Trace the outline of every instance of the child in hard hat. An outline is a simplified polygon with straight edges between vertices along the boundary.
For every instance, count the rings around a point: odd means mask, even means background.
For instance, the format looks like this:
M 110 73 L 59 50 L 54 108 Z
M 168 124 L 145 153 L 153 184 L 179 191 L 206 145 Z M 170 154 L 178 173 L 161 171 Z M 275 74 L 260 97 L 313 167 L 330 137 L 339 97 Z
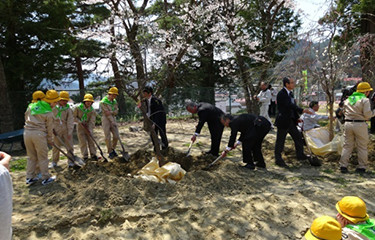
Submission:
M 37 90 L 32 94 L 32 98 L 31 102 L 28 106 L 28 109 L 35 103 L 42 100 L 44 97 L 45 99 L 45 93 L 39 90 Z M 39 179 L 41 176 L 40 170 L 38 164 L 35 169 L 36 175 L 37 175 Z M 25 114 L 25 122 L 29 117 L 30 111 L 26 111 Z
M 305 236 L 304 234 L 306 240 L 341 240 L 342 238 L 342 228 L 339 222 L 337 221 L 333 218 L 329 216 L 322 216 L 317 218 L 313 221 L 313 222 L 310 228 L 306 233 Z
M 344 143 L 341 157 L 339 162 L 340 166 L 340 171 L 343 173 L 348 173 L 349 159 L 353 150 L 354 146 L 356 146 L 358 154 L 358 166 L 355 172 L 361 173 L 365 173 L 368 165 L 368 151 L 367 146 L 369 141 L 368 132 L 368 127 L 366 121 L 375 115 L 375 110 L 371 110 L 371 105 L 370 101 L 367 97 L 373 89 L 368 82 L 362 82 L 357 85 L 357 90 L 344 101 L 344 108 L 343 112 L 345 117 L 344 130 Z
M 89 149 L 92 160 L 97 160 L 96 152 L 96 148 L 92 139 L 87 132 L 88 130 L 93 137 L 93 130 L 95 126 L 96 113 L 92 106 L 94 99 L 92 94 L 85 94 L 83 101 L 79 106 L 75 108 L 73 115 L 76 122 L 78 123 L 77 128 L 77 133 L 80 146 L 81 153 L 85 161 L 89 160 L 88 159 L 88 149 Z M 85 127 L 87 130 L 86 132 Z
M 343 239 L 367 240 L 368 239 L 372 240 L 375 239 L 375 221 L 369 218 L 367 211 L 365 202 L 361 198 L 354 196 L 347 196 L 343 198 L 336 204 L 336 208 L 338 212 L 336 217 L 338 221 L 342 227 Z
M 118 105 L 116 99 L 118 95 L 118 89 L 115 87 L 111 87 L 108 92 L 108 95 L 103 98 L 100 103 L 100 107 L 103 114 L 102 121 L 102 125 L 105 137 L 106 147 L 107 145 L 107 150 L 109 154 L 109 158 L 113 159 L 119 155 L 115 151 L 118 140 L 118 130 L 115 116 L 118 114 Z M 112 132 L 112 137 L 111 135 Z
M 68 103 L 69 99 L 69 93 L 65 91 L 61 91 L 59 95 L 60 95 L 60 99 L 57 106 L 53 110 L 55 118 L 54 124 L 54 128 L 56 135 L 54 138 L 54 142 L 59 148 L 65 145 L 67 149 L 69 154 L 73 157 L 73 137 L 74 121 L 73 112 Z M 60 155 L 60 151 L 55 147 L 53 147 L 52 152 L 52 167 L 56 167 L 58 163 Z M 68 166 L 73 167 L 75 163 L 68 159 Z M 65 142 L 63 144 L 60 139 Z
M 28 157 L 27 163 L 26 184 L 31 185 L 38 181 L 35 175 L 36 173 L 36 166 L 38 165 L 42 174 L 42 184 L 45 185 L 55 180 L 55 176 L 50 176 L 48 169 L 48 144 L 53 146 L 53 124 L 54 118 L 52 110 L 60 99 L 59 94 L 54 90 L 48 90 L 45 97 L 42 100 L 32 104 L 28 109 L 26 115 L 28 116 L 25 122 L 24 140 Z

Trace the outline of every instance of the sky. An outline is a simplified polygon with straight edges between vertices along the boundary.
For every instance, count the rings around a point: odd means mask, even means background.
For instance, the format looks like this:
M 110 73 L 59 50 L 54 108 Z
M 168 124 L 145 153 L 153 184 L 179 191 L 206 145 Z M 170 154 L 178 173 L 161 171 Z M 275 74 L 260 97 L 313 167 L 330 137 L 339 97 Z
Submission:
M 296 9 L 302 9 L 301 16 L 303 22 L 302 27 L 305 31 L 307 31 L 317 26 L 317 22 L 324 14 L 327 10 L 328 10 L 330 2 L 329 0 L 295 0 L 296 4 Z

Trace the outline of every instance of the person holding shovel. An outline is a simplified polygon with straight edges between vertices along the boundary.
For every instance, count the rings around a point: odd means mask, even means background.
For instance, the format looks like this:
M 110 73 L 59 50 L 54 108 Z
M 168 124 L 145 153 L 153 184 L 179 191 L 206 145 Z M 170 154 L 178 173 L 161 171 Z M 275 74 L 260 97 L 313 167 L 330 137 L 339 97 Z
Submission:
M 100 107 L 103 114 L 102 121 L 102 125 L 105 137 L 105 140 L 110 160 L 119 155 L 115 151 L 118 140 L 118 132 L 116 119 L 115 117 L 118 113 L 118 104 L 116 100 L 118 93 L 118 89 L 115 87 L 111 87 L 108 92 L 108 95 L 103 98 L 100 103 Z M 111 135 L 112 132 L 112 137 Z
M 85 161 L 89 160 L 88 159 L 88 149 L 89 149 L 92 160 L 98 160 L 98 157 L 96 155 L 96 147 L 92 139 L 88 134 L 93 134 L 93 130 L 95 126 L 96 113 L 92 106 L 94 99 L 92 94 L 85 94 L 83 101 L 79 106 L 75 108 L 73 115 L 74 115 L 74 120 L 78 123 L 77 128 L 77 134 L 79 142 L 81 153 Z
M 54 142 L 57 147 L 61 148 L 61 146 L 65 146 L 67 149 L 69 154 L 73 157 L 73 151 L 74 153 L 73 144 L 73 137 L 74 121 L 73 112 L 68 103 L 69 99 L 69 93 L 65 91 L 61 91 L 59 95 L 60 99 L 57 106 L 53 109 L 53 113 L 55 117 L 54 126 L 54 130 L 56 134 L 54 137 Z M 54 146 L 52 150 L 52 162 L 51 167 L 55 168 L 58 164 L 60 157 L 60 151 Z M 74 167 L 74 163 L 68 158 L 68 167 Z
M 25 115 L 28 116 L 25 122 L 24 129 L 24 140 L 28 157 L 27 163 L 26 184 L 31 185 L 38 181 L 35 170 L 37 165 L 39 166 L 42 176 L 42 184 L 45 185 L 55 180 L 55 176 L 50 176 L 48 169 L 48 144 L 53 146 L 53 124 L 54 118 L 52 110 L 60 99 L 59 94 L 54 90 L 47 90 L 45 98 L 32 104 Z
M 153 95 L 153 90 L 150 86 L 146 86 L 143 91 L 143 99 L 144 97 L 143 103 L 146 107 L 145 106 L 147 116 L 149 117 L 152 122 L 151 126 L 147 126 L 146 121 L 145 124 L 145 128 L 146 130 L 150 128 L 151 127 L 155 130 L 156 135 L 160 134 L 161 140 L 161 145 L 163 150 L 168 148 L 168 141 L 166 133 L 166 114 L 162 101 Z M 155 145 L 154 140 L 153 143 L 155 149 Z M 153 140 L 152 137 L 151 136 L 151 140 Z
M 252 170 L 256 169 L 254 167 L 262 168 L 266 167 L 261 149 L 263 140 L 270 130 L 272 125 L 265 117 L 253 115 L 254 114 L 242 114 L 234 118 L 231 114 L 227 114 L 221 117 L 221 123 L 225 126 L 231 128 L 231 134 L 228 145 L 225 151 L 223 151 L 222 156 L 225 157 L 227 153 L 231 150 L 235 148 L 242 143 L 243 162 L 247 165 L 243 167 Z M 240 132 L 241 134 L 236 143 L 237 132 Z
M 194 135 L 191 137 L 191 141 L 194 143 L 202 128 L 205 123 L 207 122 L 211 137 L 211 150 L 204 154 L 211 155 L 215 157 L 219 156 L 219 151 L 221 139 L 224 127 L 220 121 L 220 117 L 225 114 L 222 110 L 208 103 L 203 102 L 198 104 L 190 102 L 186 106 L 186 110 L 193 114 L 198 113 L 199 121 L 196 127 Z

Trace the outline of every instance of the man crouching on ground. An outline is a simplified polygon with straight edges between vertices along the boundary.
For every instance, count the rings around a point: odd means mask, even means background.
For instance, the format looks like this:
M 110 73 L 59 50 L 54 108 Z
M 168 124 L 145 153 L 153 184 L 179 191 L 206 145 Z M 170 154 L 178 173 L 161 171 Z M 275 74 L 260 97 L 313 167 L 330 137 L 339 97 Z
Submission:
M 231 135 L 229 141 L 228 146 L 222 155 L 226 155 L 230 150 L 235 148 L 242 143 L 243 162 L 246 164 L 244 167 L 251 170 L 255 169 L 255 166 L 259 168 L 265 168 L 266 166 L 261 149 L 261 147 L 264 137 L 267 135 L 271 128 L 271 123 L 265 118 L 261 116 L 257 116 L 252 114 L 242 114 L 234 118 L 231 114 L 226 114 L 221 117 L 221 123 L 225 126 L 231 128 Z M 236 137 L 238 132 L 242 133 L 241 134 L 237 142 L 235 144 Z

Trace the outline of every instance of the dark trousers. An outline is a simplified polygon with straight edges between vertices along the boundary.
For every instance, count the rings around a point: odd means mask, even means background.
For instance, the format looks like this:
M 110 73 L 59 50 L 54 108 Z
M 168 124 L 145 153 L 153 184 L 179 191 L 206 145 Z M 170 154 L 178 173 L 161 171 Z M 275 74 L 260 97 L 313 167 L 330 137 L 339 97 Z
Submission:
M 375 132 L 375 117 L 372 117 L 370 120 L 370 126 L 371 124 L 370 129 L 370 133 L 374 134 Z
M 276 161 L 281 160 L 282 160 L 281 153 L 283 153 L 286 136 L 289 132 L 295 144 L 296 154 L 297 152 L 297 158 L 301 158 L 304 156 L 303 147 L 303 143 L 302 136 L 301 132 L 299 132 L 294 122 L 294 120 L 291 120 L 288 128 L 279 128 L 278 126 L 277 133 L 276 143 L 275 150 L 275 157 Z
M 261 150 L 262 146 L 262 143 L 265 137 L 269 132 L 271 128 L 271 124 L 268 120 L 263 117 L 259 117 L 262 121 L 251 130 L 247 135 L 242 145 L 243 151 L 243 162 L 249 164 L 254 165 L 254 161 L 255 162 L 257 166 L 264 167 L 265 167 L 265 164 L 263 155 Z
M 269 106 L 269 116 L 274 116 L 272 117 L 276 116 L 276 103 L 273 101 L 272 100 Z
M 220 145 L 223 131 L 224 128 L 223 123 L 222 125 L 220 121 L 219 121 L 212 123 L 208 123 L 208 127 L 210 132 L 211 138 L 211 148 L 210 153 L 215 156 L 219 154 Z
M 166 124 L 155 124 L 155 132 L 157 137 L 159 133 L 160 134 L 162 145 L 162 149 L 166 149 L 168 146 L 168 141 L 166 133 Z M 151 139 L 153 143 L 153 144 L 155 148 L 155 144 L 151 136 Z

